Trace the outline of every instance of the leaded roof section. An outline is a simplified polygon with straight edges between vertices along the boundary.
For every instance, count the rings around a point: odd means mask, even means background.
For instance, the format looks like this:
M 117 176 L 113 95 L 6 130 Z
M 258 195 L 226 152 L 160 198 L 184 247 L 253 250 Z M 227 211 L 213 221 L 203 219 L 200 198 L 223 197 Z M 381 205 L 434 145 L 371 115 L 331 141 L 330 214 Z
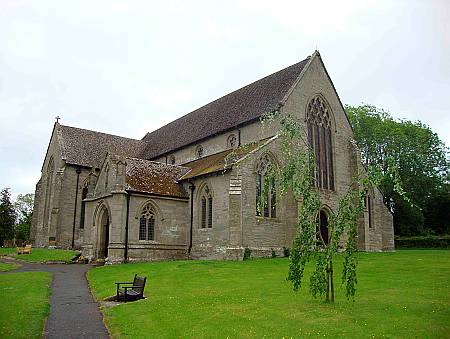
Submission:
M 145 143 L 141 140 L 132 139 L 104 133 L 62 125 L 59 125 L 58 131 L 61 147 L 62 157 L 68 164 L 91 167 L 101 168 L 107 152 L 123 156 L 136 157 L 140 157 L 145 148 Z
M 308 62 L 309 58 L 270 75 L 248 85 L 216 100 L 174 121 L 147 135 L 142 139 L 148 143 L 144 155 L 145 159 L 152 159 L 193 143 L 259 119 L 263 113 L 276 111 L 280 108 L 280 104 L 293 86 Z
M 126 180 L 127 190 L 152 194 L 156 195 L 183 198 L 188 198 L 188 195 L 182 185 L 176 181 L 190 170 L 184 167 L 165 164 L 157 162 L 134 158 L 126 157 Z

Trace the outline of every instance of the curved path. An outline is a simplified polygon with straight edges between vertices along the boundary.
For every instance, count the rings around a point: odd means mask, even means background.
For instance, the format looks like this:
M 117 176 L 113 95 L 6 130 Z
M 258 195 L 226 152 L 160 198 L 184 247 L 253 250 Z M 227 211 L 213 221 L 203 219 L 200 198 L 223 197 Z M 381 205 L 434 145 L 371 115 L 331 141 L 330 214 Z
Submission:
M 2 259 L 0 260 L 4 262 L 18 263 L 21 265 L 18 269 L 1 273 L 3 274 L 34 271 L 46 271 L 52 273 L 53 278 L 51 288 L 52 292 L 50 302 L 51 307 L 50 314 L 45 325 L 44 334 L 44 338 L 109 338 L 107 330 L 102 320 L 102 316 L 99 309 L 99 305 L 95 302 L 89 290 L 86 278 L 86 272 L 93 266 L 76 264 L 69 265 L 61 264 L 42 264 L 28 263 L 21 261 Z

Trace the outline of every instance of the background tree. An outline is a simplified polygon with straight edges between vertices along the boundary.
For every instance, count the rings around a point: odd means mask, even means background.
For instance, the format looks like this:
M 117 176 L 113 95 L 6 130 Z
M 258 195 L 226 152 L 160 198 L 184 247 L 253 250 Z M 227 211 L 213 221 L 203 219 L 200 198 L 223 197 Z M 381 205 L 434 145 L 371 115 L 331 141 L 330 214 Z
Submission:
M 15 211 L 13 205 L 11 201 L 11 196 L 8 188 L 4 188 L 0 193 L 0 246 L 4 245 L 5 240 L 10 240 L 14 238 L 14 227 L 16 218 Z
M 18 243 L 22 243 L 28 241 L 29 239 L 31 222 L 34 203 L 34 194 L 28 193 L 30 194 L 19 195 L 14 203 L 14 206 L 17 217 L 17 223 L 15 227 L 15 238 Z
M 346 110 L 352 125 L 356 141 L 364 164 L 378 169 L 382 175 L 380 184 L 385 202 L 394 214 L 394 227 L 397 235 L 414 235 L 423 233 L 431 230 L 437 233 L 448 232 L 450 221 L 447 214 L 450 209 L 449 188 L 449 176 L 450 166 L 448 149 L 435 133 L 427 126 L 420 122 L 413 122 L 405 120 L 394 120 L 388 111 L 369 105 L 364 105 L 356 107 L 346 105 Z M 393 161 L 399 176 L 402 180 L 402 186 L 410 201 L 406 201 L 395 191 L 395 183 L 392 177 L 388 172 L 388 159 Z

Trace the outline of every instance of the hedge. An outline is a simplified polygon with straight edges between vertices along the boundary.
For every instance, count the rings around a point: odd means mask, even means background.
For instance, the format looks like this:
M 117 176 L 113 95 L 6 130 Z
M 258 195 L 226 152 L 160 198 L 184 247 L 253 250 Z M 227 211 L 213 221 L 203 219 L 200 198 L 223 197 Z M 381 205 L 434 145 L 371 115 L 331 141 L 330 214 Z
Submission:
M 398 248 L 440 248 L 446 249 L 450 248 L 450 235 L 436 236 L 430 235 L 425 236 L 400 237 L 395 236 L 395 247 Z

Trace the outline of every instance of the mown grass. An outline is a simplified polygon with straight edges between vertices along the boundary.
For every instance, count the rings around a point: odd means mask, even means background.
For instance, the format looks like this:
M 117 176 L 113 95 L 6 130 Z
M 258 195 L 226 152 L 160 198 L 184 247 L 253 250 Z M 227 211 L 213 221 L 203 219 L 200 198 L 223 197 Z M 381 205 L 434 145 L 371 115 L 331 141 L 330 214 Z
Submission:
M 8 263 L 0 262 L 0 272 L 8 271 L 13 270 L 19 267 L 20 265 L 13 263 Z
M 447 337 L 450 331 L 450 251 L 434 250 L 414 251 L 410 250 L 393 253 L 359 253 L 357 297 L 355 302 L 347 302 L 340 284 L 342 265 L 342 258 L 338 257 L 335 264 L 336 303 L 329 304 L 311 298 L 308 293 L 308 279 L 305 279 L 305 287 L 298 293 L 294 293 L 286 278 L 288 267 L 288 260 L 284 258 L 252 260 L 241 262 L 199 261 L 178 261 L 151 263 L 128 264 L 96 268 L 87 274 L 95 296 L 100 299 L 115 294 L 115 281 L 129 281 L 135 273 L 149 277 L 145 292 L 149 299 L 103 309 L 107 324 L 114 337 L 202 338 L 207 337 L 268 337 L 337 336 L 358 338 L 367 337 Z M 306 272 L 307 278 L 313 267 L 309 266 Z
M 50 292 L 51 274 L 47 272 L 24 272 L 20 273 L 10 273 L 0 275 L 0 338 L 41 338 L 45 321 L 49 314 L 50 308 L 49 302 Z
M 17 248 L 0 248 L 0 255 L 5 255 L 19 259 L 31 262 L 42 262 L 42 263 L 54 261 L 59 261 L 67 263 L 70 263 L 73 258 L 75 257 L 78 252 L 77 251 L 56 249 L 37 248 L 33 248 L 31 254 L 17 254 Z

